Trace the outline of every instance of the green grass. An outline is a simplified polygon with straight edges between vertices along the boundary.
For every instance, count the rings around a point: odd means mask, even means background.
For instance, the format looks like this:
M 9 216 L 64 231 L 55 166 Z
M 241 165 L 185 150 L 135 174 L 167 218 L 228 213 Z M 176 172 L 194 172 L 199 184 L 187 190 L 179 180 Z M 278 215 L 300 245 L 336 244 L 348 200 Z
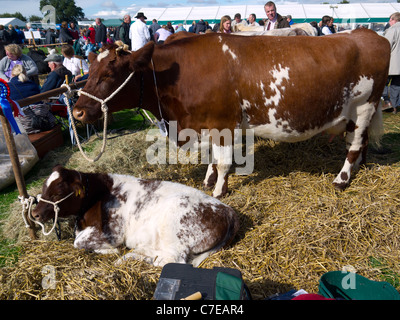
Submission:
M 369 257 L 370 265 L 374 268 L 379 269 L 381 273 L 380 277 L 382 281 L 385 281 L 389 283 L 394 287 L 396 288 L 400 286 L 400 275 L 395 272 L 388 267 L 386 263 L 383 259 L 377 259 L 373 257 Z

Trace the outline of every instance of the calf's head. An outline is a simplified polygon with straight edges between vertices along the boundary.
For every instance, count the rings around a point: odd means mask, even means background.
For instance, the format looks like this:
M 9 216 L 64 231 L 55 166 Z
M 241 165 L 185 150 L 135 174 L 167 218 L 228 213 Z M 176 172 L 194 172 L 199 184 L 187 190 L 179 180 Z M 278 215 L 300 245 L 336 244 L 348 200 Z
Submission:
M 42 188 L 42 194 L 36 207 L 32 212 L 33 218 L 41 222 L 45 222 L 52 218 L 55 216 L 54 205 L 40 200 L 41 198 L 54 203 L 65 198 L 66 199 L 56 204 L 60 208 L 58 215 L 60 217 L 65 217 L 78 214 L 82 204 L 82 201 L 85 196 L 85 189 L 83 184 L 81 181 L 81 176 L 79 172 L 66 169 L 59 165 L 54 167 L 52 173 L 45 181 Z
M 154 48 L 154 43 L 149 43 L 138 51 L 134 52 L 125 51 L 115 45 L 105 46 L 102 52 L 99 54 L 90 53 L 89 58 L 90 64 L 89 77 L 85 86 L 82 90 L 86 93 L 91 95 L 99 99 L 104 100 L 111 96 L 124 82 L 132 72 L 135 72 L 131 80 L 119 91 L 118 96 L 113 98 L 106 103 L 110 113 L 126 108 L 131 108 L 135 107 L 139 100 L 140 90 L 140 82 L 142 78 L 140 72 L 149 69 L 150 63 Z M 73 109 L 73 116 L 78 120 L 87 123 L 93 122 L 102 117 L 101 103 L 85 94 L 81 94 Z

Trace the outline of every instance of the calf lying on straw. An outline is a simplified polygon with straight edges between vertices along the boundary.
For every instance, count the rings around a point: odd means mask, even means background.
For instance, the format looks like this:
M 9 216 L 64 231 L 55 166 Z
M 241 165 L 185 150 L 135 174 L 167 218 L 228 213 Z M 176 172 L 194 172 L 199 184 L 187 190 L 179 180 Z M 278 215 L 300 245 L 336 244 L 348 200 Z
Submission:
M 111 253 L 118 252 L 117 246 L 124 245 L 134 250 L 121 259 L 132 258 L 142 259 L 158 267 L 172 262 L 191 263 L 196 267 L 208 256 L 231 242 L 239 227 L 238 217 L 232 208 L 194 188 L 171 182 L 146 180 L 124 175 L 100 173 L 85 173 L 66 169 L 61 166 L 56 166 L 52 173 L 44 183 L 42 194 L 36 207 L 31 214 L 36 221 L 45 222 L 52 218 L 76 216 L 76 235 L 74 246 L 101 253 Z

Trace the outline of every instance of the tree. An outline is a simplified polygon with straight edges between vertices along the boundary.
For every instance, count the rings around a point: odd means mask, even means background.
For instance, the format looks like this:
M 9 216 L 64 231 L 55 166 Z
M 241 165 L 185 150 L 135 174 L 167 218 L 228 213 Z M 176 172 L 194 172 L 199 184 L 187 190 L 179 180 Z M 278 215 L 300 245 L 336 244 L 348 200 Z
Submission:
M 0 14 L 0 18 L 17 18 L 21 20 L 22 21 L 26 22 L 28 20 L 19 12 L 17 12 L 13 14 L 8 13 Z
M 32 22 L 37 22 L 41 21 L 43 17 L 35 16 L 37 15 L 33 15 L 29 17 L 29 21 Z
M 61 23 L 64 21 L 76 21 L 79 19 L 84 17 L 83 9 L 75 5 L 75 0 L 40 0 L 40 9 L 47 5 L 52 5 L 55 9 L 56 23 Z

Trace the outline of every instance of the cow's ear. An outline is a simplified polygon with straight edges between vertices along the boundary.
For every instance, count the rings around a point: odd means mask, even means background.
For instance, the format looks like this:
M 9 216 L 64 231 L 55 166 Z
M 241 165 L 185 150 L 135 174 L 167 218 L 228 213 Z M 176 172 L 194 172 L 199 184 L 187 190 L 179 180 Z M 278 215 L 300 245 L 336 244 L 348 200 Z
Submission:
M 62 170 L 63 168 L 63 166 L 59 164 L 55 165 L 52 169 L 52 172 Z
M 85 188 L 81 182 L 79 181 L 74 181 L 72 184 L 72 189 L 75 194 L 75 196 L 81 198 L 81 199 L 85 197 L 85 192 L 86 192 Z
M 93 53 L 95 52 L 90 52 L 88 58 L 88 59 L 90 63 L 91 65 L 96 58 L 97 58 L 97 54 Z
M 144 71 L 149 68 L 149 65 L 153 54 L 154 48 L 154 43 L 155 42 L 151 41 L 150 42 L 140 49 L 139 50 L 132 53 L 130 58 L 131 60 L 131 66 L 132 70 L 137 71 Z

